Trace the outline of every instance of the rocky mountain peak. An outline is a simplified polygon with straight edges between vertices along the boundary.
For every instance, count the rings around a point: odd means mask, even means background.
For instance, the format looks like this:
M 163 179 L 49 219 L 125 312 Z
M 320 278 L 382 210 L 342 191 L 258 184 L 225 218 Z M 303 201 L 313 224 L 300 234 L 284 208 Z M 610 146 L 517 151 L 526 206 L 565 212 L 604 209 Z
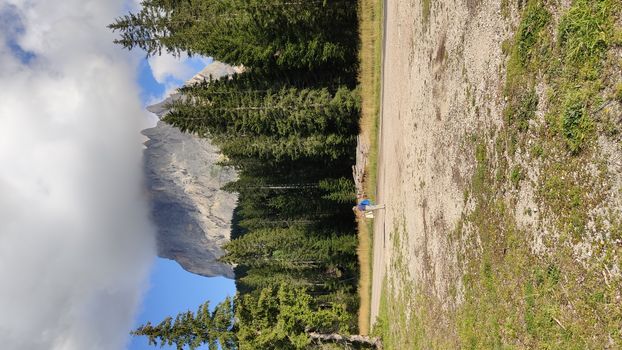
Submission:
M 191 135 L 160 121 L 155 127 L 142 131 L 148 139 L 145 143 L 144 166 L 147 185 L 151 199 L 152 215 L 157 228 L 158 256 L 175 260 L 187 271 L 206 276 L 224 276 L 230 278 L 234 277 L 232 267 L 216 261 L 224 253 L 221 247 L 230 239 L 232 214 L 237 202 L 237 195 L 220 190 L 225 184 L 236 179 L 235 169 L 216 165 L 221 156 L 220 151 L 209 140 Z M 194 84 L 207 80 L 220 78 L 242 72 L 241 68 L 234 67 L 218 62 L 213 62 L 186 83 Z M 176 91 L 163 101 L 146 109 L 162 118 L 168 111 L 167 107 L 169 103 L 182 96 Z

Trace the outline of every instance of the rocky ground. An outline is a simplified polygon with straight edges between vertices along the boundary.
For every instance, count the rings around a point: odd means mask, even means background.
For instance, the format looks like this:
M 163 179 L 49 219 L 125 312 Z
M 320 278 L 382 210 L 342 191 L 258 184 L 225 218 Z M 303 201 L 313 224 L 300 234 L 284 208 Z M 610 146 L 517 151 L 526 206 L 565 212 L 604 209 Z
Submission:
M 622 159 L 620 71 L 620 6 L 614 1 L 564 1 L 422 0 L 386 1 L 385 50 L 381 134 L 378 168 L 378 201 L 388 208 L 375 218 L 372 302 L 372 320 L 376 320 L 377 331 L 385 336 L 388 348 L 492 348 L 503 344 L 520 348 L 558 347 L 568 343 L 581 348 L 622 348 L 622 265 Z M 573 15 L 598 22 L 615 33 L 598 56 L 575 57 L 572 34 L 578 37 L 588 25 L 573 32 L 564 24 Z M 560 27 L 570 31 L 568 39 L 560 36 Z

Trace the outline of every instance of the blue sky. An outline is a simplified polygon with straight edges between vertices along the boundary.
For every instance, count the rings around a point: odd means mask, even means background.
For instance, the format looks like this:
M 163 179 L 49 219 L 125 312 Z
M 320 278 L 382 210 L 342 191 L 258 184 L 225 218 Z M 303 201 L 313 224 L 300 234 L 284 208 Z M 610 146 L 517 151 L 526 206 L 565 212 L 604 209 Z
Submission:
M 156 323 L 168 316 L 173 316 L 180 312 L 188 310 L 194 310 L 204 302 L 209 300 L 212 307 L 221 301 L 227 296 L 236 294 L 233 280 L 220 277 L 208 278 L 190 273 L 184 270 L 174 261 L 158 258 L 154 262 L 150 278 L 150 286 L 144 299 L 135 326 L 149 322 Z M 140 97 L 144 106 L 157 101 L 169 90 L 179 86 L 212 60 L 199 57 L 184 59 L 176 63 L 184 67 L 175 67 L 175 61 L 168 57 L 166 66 L 160 65 L 158 77 L 154 77 L 149 60 L 142 60 L 139 65 L 137 78 L 141 89 Z M 155 348 L 147 345 L 146 337 L 133 337 L 127 350 L 145 350 Z M 173 349 L 173 347 L 164 347 L 164 349 Z
M 168 316 L 173 316 L 182 311 L 195 310 L 200 305 L 209 300 L 212 307 L 223 300 L 226 296 L 235 294 L 235 289 L 233 281 L 222 277 L 207 278 L 186 272 L 174 261 L 159 258 L 155 261 L 150 280 L 151 286 L 144 300 L 136 325 L 142 324 L 148 321 L 156 323 Z M 153 345 L 148 347 L 146 337 L 133 337 L 129 346 L 128 350 L 141 350 L 154 349 Z M 175 349 L 172 347 L 164 347 L 164 349 Z
M 185 81 L 189 79 L 201 70 L 208 64 L 212 62 L 212 59 L 199 56 L 176 58 L 170 55 L 163 55 L 141 60 L 137 68 L 138 72 L 137 76 L 137 80 L 141 90 L 140 95 L 143 105 L 148 105 L 152 103 L 158 102 L 165 97 L 164 95 L 167 91 L 181 86 Z

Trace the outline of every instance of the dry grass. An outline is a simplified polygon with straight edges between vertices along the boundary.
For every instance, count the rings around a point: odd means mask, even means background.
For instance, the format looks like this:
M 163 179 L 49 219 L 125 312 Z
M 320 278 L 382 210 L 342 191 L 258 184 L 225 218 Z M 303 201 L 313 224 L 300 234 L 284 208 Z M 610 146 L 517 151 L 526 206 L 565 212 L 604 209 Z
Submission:
M 367 196 L 375 200 L 377 160 L 377 144 L 380 104 L 382 33 L 382 0 L 360 0 L 359 5 L 359 29 L 361 45 L 359 53 L 360 59 L 360 67 L 359 80 L 361 89 L 362 109 L 360 124 L 360 140 L 370 145 L 369 157 L 365 173 L 364 188 Z M 370 329 L 371 288 L 372 276 L 372 224 L 367 220 L 361 218 L 358 222 L 358 230 L 359 242 L 358 253 L 360 270 L 359 291 L 360 296 L 359 319 L 359 333 L 368 334 Z
M 364 219 L 359 219 L 358 224 L 358 229 L 359 243 L 357 251 L 360 269 L 359 290 L 360 301 L 359 308 L 358 321 L 359 333 L 363 335 L 368 335 L 370 331 L 371 290 L 372 276 L 372 224 L 368 221 Z

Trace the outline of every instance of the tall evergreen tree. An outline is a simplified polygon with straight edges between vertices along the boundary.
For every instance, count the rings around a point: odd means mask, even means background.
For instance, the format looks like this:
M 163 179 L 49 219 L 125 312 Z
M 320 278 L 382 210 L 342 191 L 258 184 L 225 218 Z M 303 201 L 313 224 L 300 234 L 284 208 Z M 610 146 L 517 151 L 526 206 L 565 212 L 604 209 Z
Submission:
M 345 257 L 354 255 L 356 250 L 356 237 L 349 235 L 340 236 L 334 235 L 326 237 L 314 236 L 297 227 L 266 229 L 254 231 L 228 243 L 224 246 L 226 253 L 220 260 L 236 264 L 242 264 L 253 267 L 269 266 L 288 269 L 297 269 L 314 268 L 349 259 Z
M 288 0 L 235 0 L 201 1 L 143 0 L 141 11 L 118 18 L 109 28 L 120 32 L 121 37 L 116 42 L 129 49 L 140 47 L 150 55 L 160 54 L 163 49 L 176 54 L 184 52 L 209 56 L 231 64 L 261 67 L 311 68 L 328 64 L 348 66 L 355 64 L 356 33 L 350 27 L 336 24 L 353 23 L 356 19 L 356 2 L 352 0 L 329 1 L 317 0 L 292 2 Z
M 278 161 L 287 161 L 307 159 L 322 158 L 334 161 L 345 158 L 352 154 L 356 141 L 356 137 L 352 135 L 334 134 L 317 134 L 308 136 L 289 135 L 284 137 L 264 136 L 248 136 L 232 138 L 219 137 L 215 137 L 214 141 L 220 146 L 222 151 L 231 158 L 258 158 L 263 160 L 274 159 Z
M 326 192 L 322 198 L 338 202 L 339 203 L 344 203 L 349 204 L 355 202 L 356 198 L 355 192 L 356 192 L 354 181 L 351 179 L 341 177 L 337 179 L 331 178 L 322 179 L 319 183 L 319 187 Z
M 353 328 L 353 319 L 342 304 L 332 304 L 318 305 L 317 301 L 302 288 L 296 288 L 283 284 L 278 287 L 269 287 L 264 289 L 257 295 L 247 295 L 239 297 L 236 303 L 236 317 L 238 330 L 239 350 L 295 350 L 308 349 L 312 344 L 320 341 L 345 344 L 357 343 L 381 349 L 382 345 L 378 339 L 364 336 L 348 335 Z
M 231 298 L 227 298 L 224 302 L 218 304 L 213 312 L 210 312 L 208 302 L 201 305 L 195 313 L 188 311 L 180 313 L 174 318 L 168 317 L 155 326 L 148 322 L 130 333 L 134 336 L 147 336 L 149 345 L 174 345 L 179 350 L 183 350 L 186 345 L 191 349 L 195 349 L 203 344 L 207 344 L 210 350 L 218 350 L 219 348 L 225 350 L 232 350 L 236 349 L 236 344 L 235 335 L 233 327 L 233 307 Z
M 357 90 L 350 90 L 345 87 L 339 87 L 333 95 L 325 87 L 316 89 L 287 87 L 262 89 L 245 87 L 246 81 L 241 77 L 233 80 L 221 80 L 184 88 L 182 91 L 186 97 L 171 104 L 171 112 L 165 117 L 166 121 L 184 130 L 211 137 L 228 136 L 245 136 L 260 135 L 279 136 L 298 135 L 302 137 L 317 134 L 355 134 L 358 128 L 359 102 Z

